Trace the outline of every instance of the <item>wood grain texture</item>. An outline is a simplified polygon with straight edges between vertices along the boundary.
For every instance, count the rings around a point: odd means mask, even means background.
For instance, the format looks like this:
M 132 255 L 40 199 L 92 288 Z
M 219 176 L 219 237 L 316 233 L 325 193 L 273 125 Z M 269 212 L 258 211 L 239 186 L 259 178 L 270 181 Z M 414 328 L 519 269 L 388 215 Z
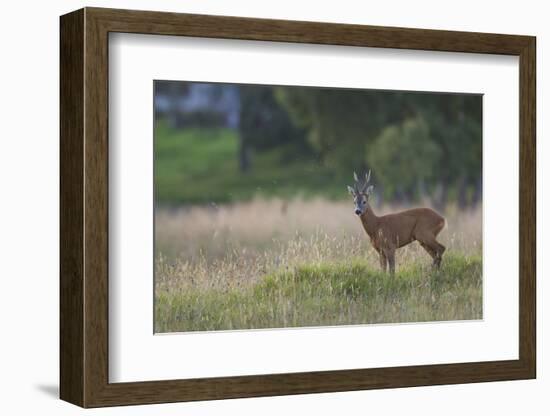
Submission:
M 532 377 L 536 378 L 536 42 L 534 37 L 523 50 L 520 55 L 520 102 L 519 106 L 520 120 L 520 192 L 520 268 L 519 272 L 520 282 L 519 298 L 520 310 L 520 328 L 519 332 L 520 342 L 520 358 L 528 368 Z
M 84 233 L 83 224 L 83 198 L 84 194 L 83 179 L 84 164 L 83 151 L 83 141 L 84 121 L 83 106 L 84 80 L 83 76 L 84 60 L 84 11 L 78 11 L 61 19 L 60 26 L 60 201 L 60 398 L 82 406 L 84 404 L 83 379 L 85 372 L 83 356 L 84 344 L 84 322 L 83 307 L 84 301 L 83 278 Z
M 106 30 L 116 32 L 236 39 L 356 46 L 362 46 L 405 49 L 436 50 L 440 51 L 519 55 L 521 51 L 528 43 L 530 38 L 526 36 L 450 31 L 357 25 L 298 21 L 187 14 L 161 12 L 139 11 L 93 8 L 87 8 L 86 11 L 99 21 Z
M 101 29 L 99 21 L 86 12 L 85 52 L 84 53 L 86 65 L 84 69 L 85 89 L 85 104 L 84 155 L 85 163 L 84 182 L 85 186 L 84 207 L 85 214 L 84 227 L 84 242 L 85 246 L 84 269 L 85 276 L 84 285 L 86 297 L 84 306 L 86 343 L 85 354 L 86 371 L 85 376 L 85 407 L 96 401 L 108 379 L 108 33 Z
M 535 201 L 535 38 L 523 36 L 287 21 L 107 9 L 87 8 L 61 17 L 61 398 L 81 406 L 90 407 L 311 393 L 534 378 L 536 373 L 535 296 Z M 520 56 L 520 267 L 519 274 L 520 296 L 520 356 L 518 360 L 317 372 L 126 383 L 108 383 L 108 47 L 108 32 L 116 32 L 306 43 L 514 55 Z

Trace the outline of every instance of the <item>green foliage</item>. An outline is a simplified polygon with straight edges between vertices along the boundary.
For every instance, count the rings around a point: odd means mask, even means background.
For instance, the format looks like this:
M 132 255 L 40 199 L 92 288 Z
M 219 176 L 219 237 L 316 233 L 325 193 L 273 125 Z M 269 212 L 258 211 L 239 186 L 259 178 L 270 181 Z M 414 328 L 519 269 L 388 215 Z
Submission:
M 318 164 L 312 156 L 295 157 L 297 152 L 292 144 L 256 153 L 254 158 L 257 168 L 246 174 L 240 171 L 237 158 L 239 143 L 238 133 L 230 129 L 189 129 L 176 130 L 169 128 L 164 122 L 158 122 L 155 128 L 155 198 L 157 203 L 171 205 L 187 203 L 223 203 L 251 199 L 256 196 L 289 198 L 298 195 L 306 197 L 323 196 L 332 199 L 346 198 L 347 194 L 343 185 L 349 178 L 349 171 L 336 172 Z
M 306 152 L 307 148 L 304 141 L 304 133 L 301 128 L 296 127 L 291 121 L 289 115 L 280 105 L 275 99 L 272 87 L 253 85 L 242 85 L 240 89 L 241 106 L 240 113 L 240 137 L 242 142 L 257 150 L 267 150 L 290 143 L 296 148 L 300 147 L 302 152 Z
M 376 172 L 376 177 L 389 195 L 393 195 L 397 192 L 409 191 L 415 188 L 419 182 L 425 183 L 437 178 L 435 168 L 441 157 L 441 151 L 436 142 L 432 139 L 428 125 L 422 117 L 406 119 L 402 124 L 387 126 L 368 148 L 366 157 L 368 165 Z
M 481 99 L 477 95 L 359 90 L 278 87 L 276 97 L 289 112 L 293 121 L 307 130 L 309 141 L 324 162 L 336 167 L 361 170 L 371 166 L 384 181 L 386 197 L 392 198 L 404 193 L 412 194 L 412 186 L 432 180 L 450 187 L 479 186 L 481 174 Z
M 343 198 L 346 194 L 341 192 L 353 171 L 362 172 L 371 167 L 375 184 L 384 190 L 386 203 L 399 198 L 409 201 L 417 197 L 419 188 L 433 194 L 436 188 L 441 189 L 442 199 L 456 198 L 461 201 L 481 196 L 482 152 L 482 101 L 479 95 L 328 88 L 216 84 L 218 93 L 229 87 L 236 93 L 240 117 L 238 129 L 234 131 L 215 127 L 223 124 L 223 113 L 209 114 L 209 107 L 183 117 L 174 110 L 164 113 L 164 119 L 179 129 L 169 130 L 157 114 L 155 139 L 160 151 L 167 146 L 171 150 L 155 155 L 158 178 L 156 191 L 160 202 L 172 204 L 216 201 L 224 202 L 250 198 L 256 193 L 287 195 L 291 192 Z M 155 89 L 173 101 L 189 92 L 188 83 L 156 82 Z M 191 117 L 196 117 L 194 129 L 189 123 Z
M 277 87 L 276 96 L 280 103 L 286 108 L 295 124 L 307 130 L 308 141 L 318 153 L 321 160 L 328 165 L 338 168 L 360 167 L 364 165 L 363 155 L 369 139 L 386 123 L 395 118 L 395 101 L 399 93 L 386 92 L 382 95 L 370 91 L 345 89 L 311 88 L 299 88 Z
M 435 271 L 420 262 L 400 268 L 394 278 L 373 269 L 371 265 L 360 259 L 337 263 L 305 264 L 289 270 L 283 270 L 268 275 L 251 287 L 225 290 L 206 288 L 156 293 L 155 319 L 157 332 L 184 331 L 198 331 L 304 326 L 436 321 L 482 319 L 482 259 L 478 256 L 446 255 L 441 271 Z

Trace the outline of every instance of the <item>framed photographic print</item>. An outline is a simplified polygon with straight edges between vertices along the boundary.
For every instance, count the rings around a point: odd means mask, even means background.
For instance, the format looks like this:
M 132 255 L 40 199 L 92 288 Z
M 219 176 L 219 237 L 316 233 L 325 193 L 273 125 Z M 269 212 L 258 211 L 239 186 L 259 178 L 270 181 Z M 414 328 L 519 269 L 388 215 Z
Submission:
M 536 376 L 535 291 L 535 159 L 535 37 L 90 8 L 84 8 L 61 17 L 61 147 L 60 398 L 83 407 L 92 407 L 525 379 Z

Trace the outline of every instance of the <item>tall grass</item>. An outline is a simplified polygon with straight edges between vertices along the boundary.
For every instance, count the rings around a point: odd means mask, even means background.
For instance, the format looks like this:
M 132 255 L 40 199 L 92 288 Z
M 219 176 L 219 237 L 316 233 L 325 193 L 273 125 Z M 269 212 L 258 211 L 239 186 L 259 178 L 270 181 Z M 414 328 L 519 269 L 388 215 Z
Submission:
M 155 311 L 155 328 L 157 332 L 380 323 L 478 319 L 482 317 L 481 210 L 459 211 L 450 207 L 447 212 L 448 228 L 442 232 L 440 240 L 448 248 L 441 271 L 432 271 L 430 258 L 416 242 L 397 251 L 397 275 L 393 278 L 379 272 L 378 258 L 349 203 L 321 200 L 303 200 L 257 199 L 249 202 L 230 205 L 173 209 L 158 209 L 156 214 Z M 400 207 L 381 207 L 377 213 L 393 212 Z

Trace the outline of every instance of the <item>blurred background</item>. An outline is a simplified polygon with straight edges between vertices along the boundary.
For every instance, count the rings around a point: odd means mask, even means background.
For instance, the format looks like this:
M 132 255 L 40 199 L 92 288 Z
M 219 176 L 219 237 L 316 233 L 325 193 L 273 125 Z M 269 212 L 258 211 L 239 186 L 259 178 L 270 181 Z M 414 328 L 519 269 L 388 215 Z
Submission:
M 480 319 L 482 309 L 482 282 L 481 271 L 482 97 L 478 95 L 179 82 L 157 81 L 155 85 L 155 283 L 156 287 L 155 326 L 157 332 L 426 321 Z M 362 175 L 371 168 L 375 193 L 371 201 L 378 216 L 421 205 L 435 208 L 446 216 L 448 228 L 439 238 L 447 248 L 441 273 L 436 279 L 431 273 L 431 259 L 417 243 L 400 249 L 396 261 L 400 278 L 391 281 L 379 274 L 378 257 L 353 210 L 353 202 L 345 186 L 353 183 L 353 171 Z
M 362 172 L 370 168 L 378 202 L 410 204 L 427 198 L 433 206 L 443 211 L 450 202 L 462 208 L 475 205 L 481 200 L 482 172 L 482 95 L 300 87 L 248 85 L 170 81 L 155 81 L 155 170 L 156 202 L 161 205 L 203 204 L 233 202 L 251 199 L 255 196 L 292 198 L 298 195 L 305 197 L 320 196 L 330 199 L 348 198 L 345 185 L 350 183 L 353 171 Z

